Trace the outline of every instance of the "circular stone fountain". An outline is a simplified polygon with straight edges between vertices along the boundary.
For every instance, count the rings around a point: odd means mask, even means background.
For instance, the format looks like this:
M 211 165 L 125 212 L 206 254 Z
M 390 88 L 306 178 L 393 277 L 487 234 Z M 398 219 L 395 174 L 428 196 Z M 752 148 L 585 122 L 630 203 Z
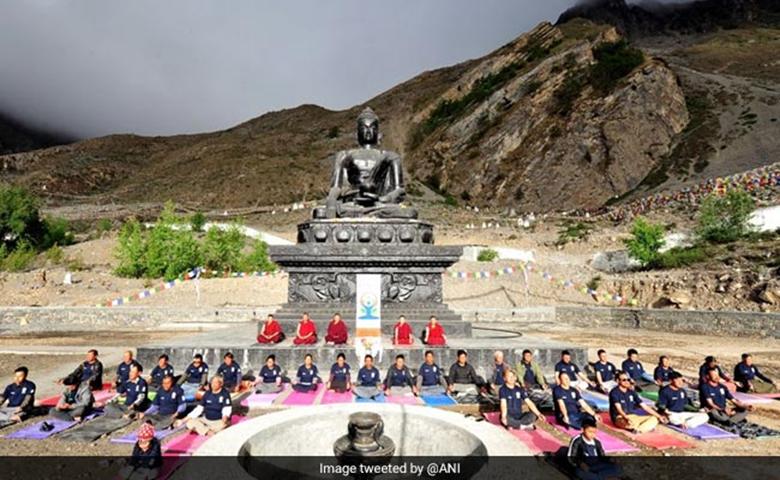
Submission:
M 429 407 L 388 404 L 355 404 L 324 405 L 289 409 L 257 417 L 226 429 L 210 439 L 195 452 L 195 457 L 234 457 L 236 462 L 219 462 L 218 471 L 206 472 L 210 462 L 191 462 L 199 469 L 193 473 L 202 478 L 211 478 L 210 472 L 221 478 L 244 480 L 263 478 L 334 478 L 331 474 L 313 475 L 312 466 L 303 461 L 291 461 L 291 458 L 314 457 L 332 460 L 333 464 L 350 462 L 337 458 L 336 452 L 355 448 L 354 439 L 358 443 L 357 447 L 380 453 L 386 459 L 392 442 L 394 459 L 401 457 L 446 457 L 454 459 L 505 456 L 532 455 L 525 446 L 505 430 L 485 422 L 477 422 L 458 413 Z M 361 431 L 349 431 L 350 419 Z M 376 420 L 381 418 L 382 428 L 376 429 Z

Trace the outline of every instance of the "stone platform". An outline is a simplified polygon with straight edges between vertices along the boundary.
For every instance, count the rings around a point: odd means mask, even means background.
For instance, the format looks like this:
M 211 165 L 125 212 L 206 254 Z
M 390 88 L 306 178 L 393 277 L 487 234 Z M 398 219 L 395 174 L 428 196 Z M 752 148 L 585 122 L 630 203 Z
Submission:
M 311 353 L 322 374 L 326 373 L 339 352 L 344 352 L 355 373 L 362 363 L 355 355 L 354 348 L 350 344 L 337 347 L 324 345 L 323 341 L 311 346 L 293 346 L 289 338 L 280 344 L 268 346 L 255 343 L 256 323 L 245 323 L 203 334 L 176 337 L 166 341 L 142 346 L 137 349 L 137 356 L 140 362 L 149 368 L 156 364 L 157 356 L 166 352 L 177 373 L 181 373 L 191 361 L 194 353 L 201 353 L 214 372 L 222 360 L 222 356 L 230 350 L 245 372 L 252 370 L 256 372 L 270 353 L 277 355 L 277 361 L 288 373 L 294 373 L 307 353 Z M 435 348 L 438 365 L 447 369 L 455 362 L 457 350 L 463 348 L 469 352 L 470 361 L 482 376 L 489 375 L 495 350 L 503 350 L 508 362 L 513 365 L 519 361 L 523 349 L 530 349 L 546 374 L 551 374 L 555 363 L 559 360 L 561 350 L 570 349 L 574 363 L 581 364 L 587 360 L 587 351 L 583 347 L 539 338 L 527 337 L 516 334 L 481 330 L 475 327 L 472 337 L 451 338 L 447 348 Z M 413 346 L 393 347 L 390 337 L 383 337 L 383 344 L 385 348 L 383 358 L 377 365 L 383 375 L 397 353 L 404 353 L 410 366 L 414 371 L 423 361 L 424 351 L 430 348 L 418 342 Z

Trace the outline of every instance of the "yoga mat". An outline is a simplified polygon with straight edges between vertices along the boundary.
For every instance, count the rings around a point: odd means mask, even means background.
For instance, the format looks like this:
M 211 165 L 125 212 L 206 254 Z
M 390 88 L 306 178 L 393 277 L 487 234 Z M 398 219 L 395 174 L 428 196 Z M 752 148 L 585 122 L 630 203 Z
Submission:
M 386 403 L 386 398 L 384 394 L 379 394 L 372 398 L 367 398 L 355 397 L 355 402 L 358 403 Z
M 780 393 L 774 393 L 754 394 L 756 393 L 752 394 L 752 395 L 763 398 L 780 399 Z
M 116 391 L 110 389 L 111 385 L 106 383 L 103 389 L 98 391 L 93 391 L 93 396 L 96 402 L 104 402 L 112 398 L 116 395 Z M 39 406 L 46 407 L 55 407 L 61 396 L 62 395 L 56 395 L 55 396 L 47 397 L 39 400 L 35 403 Z
M 660 450 L 671 448 L 693 448 L 694 445 L 686 441 L 660 431 L 660 425 L 653 431 L 647 433 L 635 434 L 623 429 L 616 427 L 612 422 L 608 414 L 600 414 L 603 424 L 613 429 L 622 433 L 633 440 L 646 446 Z
M 137 437 L 138 431 L 134 431 L 118 438 L 113 438 L 109 441 L 112 443 L 118 443 L 133 444 L 137 441 Z M 172 428 L 163 429 L 155 431 L 155 436 L 159 441 L 181 431 L 185 428 L 182 424 L 180 427 L 171 429 Z
M 732 394 L 734 398 L 744 403 L 756 405 L 757 404 L 774 404 L 774 399 L 772 398 L 758 396 L 758 395 L 742 393 L 743 392 L 735 392 Z
M 634 452 L 639 450 L 639 449 L 609 434 L 602 430 L 597 430 L 596 438 L 601 442 L 606 453 L 629 452 Z M 546 416 L 547 422 L 557 430 L 565 434 L 571 438 L 575 437 L 581 433 L 581 431 L 573 428 L 567 428 L 557 423 L 555 416 L 549 415 L 551 416 Z
M 674 430 L 697 439 L 700 440 L 705 440 L 728 439 L 738 438 L 738 435 L 728 432 L 710 424 L 706 424 L 693 428 L 683 429 L 677 426 L 669 425 L 667 426 Z
M 654 403 L 658 401 L 659 392 L 648 392 L 644 391 L 640 393 L 640 396 L 644 399 L 649 400 Z
M 59 435 L 58 439 L 69 441 L 86 442 L 91 442 L 105 435 L 131 424 L 133 420 L 126 418 L 118 417 L 120 418 L 100 416 L 101 417 L 68 430 Z
M 288 397 L 282 402 L 284 405 L 295 406 L 304 406 L 313 404 L 319 392 L 319 389 L 312 392 L 305 392 L 292 391 Z
M 609 399 L 605 395 L 598 393 L 590 391 L 582 391 L 581 393 L 583 398 L 588 404 L 597 409 L 603 411 L 609 411 Z
M 175 438 L 162 447 L 164 457 L 173 456 L 189 456 L 209 438 L 208 436 L 201 436 L 194 432 L 188 432 Z
M 419 400 L 416 396 L 409 394 L 403 395 L 389 395 L 385 396 L 388 403 L 396 404 L 409 405 L 419 405 Z
M 434 407 L 456 405 L 457 403 L 453 398 L 448 395 L 444 394 L 437 395 L 425 395 L 421 397 L 425 405 Z
M 163 456 L 163 464 L 161 468 L 157 477 L 157 480 L 168 480 L 172 475 L 174 473 L 187 461 L 185 457 L 177 456 Z
M 41 399 L 35 403 L 37 404 L 37 405 L 41 407 L 55 407 L 60 397 L 60 395 L 55 396 L 48 397 Z
M 248 397 L 241 401 L 241 406 L 251 409 L 269 405 L 273 403 L 275 399 L 279 396 L 281 392 L 277 393 L 265 394 L 255 393 L 248 396 Z
M 42 440 L 76 425 L 78 423 L 74 421 L 68 421 L 51 418 L 47 418 L 46 420 L 38 422 L 9 434 L 2 436 L 2 438 L 17 439 Z M 53 430 L 46 432 L 40 430 L 41 427 L 44 421 L 46 421 L 54 426 Z M 94 418 L 102 414 L 102 412 L 97 412 L 89 415 L 84 418 L 85 422 Z
M 507 429 L 507 431 L 528 447 L 532 454 L 536 455 L 547 452 L 556 452 L 563 444 L 552 435 L 544 430 L 538 429 L 532 430 Z M 484 418 L 490 423 L 503 428 L 500 422 L 500 412 L 483 413 Z
M 348 391 L 342 393 L 338 393 L 331 390 L 327 390 L 323 396 L 319 404 L 327 404 L 350 403 L 354 403 L 354 396 L 352 392 Z

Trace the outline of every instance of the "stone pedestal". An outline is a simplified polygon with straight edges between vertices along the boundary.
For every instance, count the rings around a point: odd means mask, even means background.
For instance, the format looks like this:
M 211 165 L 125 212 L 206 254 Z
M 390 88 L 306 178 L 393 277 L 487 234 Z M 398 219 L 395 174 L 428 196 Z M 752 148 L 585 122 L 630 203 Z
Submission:
M 460 258 L 463 248 L 456 246 L 434 246 L 433 225 L 418 220 L 363 218 L 359 219 L 321 219 L 309 221 L 298 225 L 298 243 L 293 246 L 271 246 L 270 253 L 271 259 L 289 274 L 288 301 L 280 313 L 306 312 L 313 306 L 319 310 L 339 311 L 344 315 L 344 307 L 350 305 L 354 311 L 357 274 L 382 274 L 382 306 L 385 317 L 389 313 L 417 312 L 432 315 L 442 314 L 449 317 L 454 315 L 442 302 L 442 273 Z

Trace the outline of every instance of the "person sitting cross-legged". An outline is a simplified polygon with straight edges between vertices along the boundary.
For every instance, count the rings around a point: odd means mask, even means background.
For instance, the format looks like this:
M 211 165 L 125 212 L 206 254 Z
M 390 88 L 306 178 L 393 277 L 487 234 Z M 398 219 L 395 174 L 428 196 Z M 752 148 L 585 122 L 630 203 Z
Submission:
M 339 393 L 343 393 L 351 390 L 351 377 L 350 366 L 346 362 L 345 354 L 340 352 L 337 356 L 336 362 L 331 366 L 329 379 L 327 383 L 327 389 L 332 390 Z
M 615 380 L 615 374 L 617 370 L 616 366 L 607 360 L 607 352 L 601 348 L 597 353 L 598 359 L 593 365 L 593 369 L 595 370 L 596 384 L 598 389 L 607 395 L 611 390 L 617 386 L 617 382 Z
M 667 385 L 671 382 L 671 375 L 675 372 L 671 365 L 671 361 L 669 357 L 665 355 L 659 356 L 659 361 L 658 365 L 654 369 L 653 377 L 656 384 L 660 387 Z
M 425 328 L 423 336 L 423 343 L 432 346 L 445 346 L 447 343 L 447 337 L 442 325 L 438 323 L 436 316 L 430 316 L 429 322 Z
M 163 462 L 160 440 L 155 437 L 155 427 L 150 423 L 144 423 L 140 428 L 138 433 L 137 440 L 133 448 L 132 456 L 127 466 L 120 470 L 119 477 L 124 480 L 153 480 L 158 478 Z
M 130 367 L 134 364 L 139 363 L 134 359 L 134 355 L 132 351 L 128 350 L 123 353 L 123 360 L 117 367 L 114 382 L 114 388 L 118 394 L 124 394 L 124 386 L 129 378 Z
M 717 359 L 714 356 L 710 355 L 705 357 L 704 362 L 699 369 L 699 379 L 700 385 L 708 383 L 709 379 L 708 373 L 712 368 L 717 370 L 719 382 L 724 384 L 732 381 L 732 378 L 721 368 Z
M 435 363 L 435 359 L 433 351 L 427 350 L 424 355 L 425 360 L 418 370 L 417 381 L 417 388 L 421 395 L 439 395 L 447 393 L 448 385 L 440 367 Z
M 257 337 L 258 343 L 265 344 L 274 344 L 279 343 L 284 340 L 284 334 L 278 321 L 275 319 L 273 314 L 269 314 L 266 321 L 262 325 L 261 330 Z
M 98 351 L 95 349 L 89 349 L 86 355 L 86 360 L 79 365 L 72 373 L 71 375 L 75 377 L 81 382 L 87 381 L 91 390 L 101 390 L 103 386 L 103 365 L 98 359 Z M 57 383 L 63 383 L 64 379 L 60 379 Z
M 417 388 L 412 374 L 410 370 L 405 364 L 405 360 L 404 355 L 398 354 L 395 358 L 395 363 L 389 367 L 384 384 L 386 395 L 404 395 L 412 393 L 417 394 Z
M 266 394 L 278 393 L 282 391 L 283 385 L 282 369 L 276 362 L 276 358 L 274 354 L 271 354 L 266 357 L 264 366 L 260 369 L 258 381 L 255 385 L 256 391 L 257 393 Z
M 217 375 L 219 375 L 223 378 L 224 384 L 224 388 L 231 392 L 236 392 L 240 390 L 242 377 L 241 366 L 235 361 L 234 356 L 231 352 L 227 352 L 223 357 L 223 363 L 217 368 Z
M 642 364 L 639 360 L 639 356 L 637 350 L 633 348 L 627 350 L 627 358 L 622 362 L 621 369 L 628 375 L 635 390 L 639 392 L 646 391 L 658 391 L 658 386 L 650 377 L 648 373 L 646 373 Z
M 555 415 L 556 419 L 559 424 L 568 428 L 581 429 L 583 419 L 589 416 L 597 419 L 596 412 L 586 403 L 578 389 L 572 387 L 567 373 L 561 371 L 559 374 L 558 385 L 553 388 L 553 394 Z
M 137 416 L 139 412 L 145 411 L 149 407 L 148 392 L 148 386 L 145 380 L 141 376 L 142 368 L 140 364 L 136 363 L 131 366 L 128 379 L 124 385 L 124 401 L 119 397 L 107 405 L 105 409 L 107 416 L 133 418 Z
M 17 423 L 23 421 L 30 413 L 34 406 L 35 399 L 36 385 L 27 379 L 29 371 L 27 367 L 22 366 L 15 369 L 14 374 L 14 381 L 10 384 L 6 386 L 3 392 L 0 396 L 0 422 L 10 422 Z
M 556 383 L 559 381 L 558 376 L 561 371 L 567 373 L 573 386 L 578 389 L 585 390 L 592 386 L 595 386 L 595 383 L 591 382 L 587 377 L 571 359 L 571 353 L 567 350 L 563 350 L 561 353 L 561 360 L 557 362 L 554 368 L 556 377 Z
M 313 358 L 311 354 L 306 354 L 304 358 L 304 363 L 298 369 L 295 380 L 292 387 L 295 391 L 302 392 L 311 392 L 316 391 L 318 385 L 321 381 L 318 372 L 318 368 L 313 362 Z
M 158 358 L 158 363 L 151 372 L 148 383 L 151 387 L 159 388 L 162 384 L 162 381 L 164 377 L 169 375 L 173 377 L 174 375 L 174 367 L 169 362 L 169 356 L 166 354 L 161 354 Z
M 413 344 L 413 332 L 410 324 L 406 320 L 405 316 L 401 315 L 398 320 L 394 327 L 393 334 L 393 345 L 409 345 Z
M 525 349 L 522 353 L 521 361 L 516 366 L 516 371 L 519 382 L 523 385 L 532 401 L 538 406 L 544 409 L 553 409 L 553 400 L 551 391 L 546 381 L 539 365 L 533 358 L 533 354 L 530 349 Z
M 229 426 L 232 410 L 232 404 L 229 392 L 223 388 L 224 381 L 219 375 L 215 375 L 211 380 L 210 385 L 211 388 L 203 394 L 199 404 L 185 419 L 179 420 L 174 424 L 177 426 L 184 423 L 189 431 L 194 431 L 200 435 L 212 435 L 219 432 Z
M 373 399 L 382 393 L 380 386 L 382 382 L 379 370 L 373 364 L 373 355 L 367 354 L 364 358 L 364 366 L 358 372 L 356 385 L 353 388 L 353 392 L 358 398 L 369 399 Z
M 536 406 L 527 395 L 525 389 L 517 383 L 517 378 L 514 371 L 508 369 L 504 371 L 504 383 L 499 390 L 500 412 L 500 418 L 501 424 L 507 428 L 524 429 L 534 429 L 534 422 L 538 420 L 545 421 L 545 417 L 541 414 Z M 524 413 L 522 409 L 523 405 L 527 406 L 528 411 Z
M 728 425 L 733 425 L 745 421 L 749 412 L 753 410 L 753 406 L 745 404 L 734 398 L 728 388 L 723 384 L 716 367 L 711 367 L 707 374 L 707 382 L 700 385 L 700 400 L 702 408 L 706 409 L 709 417 L 713 422 Z
M 294 345 L 307 345 L 316 344 L 317 340 L 317 335 L 316 326 L 307 313 L 303 313 L 302 317 L 296 329 L 296 335 L 293 341 Z
M 778 384 L 763 374 L 753 362 L 752 354 L 747 353 L 743 353 L 741 362 L 736 365 L 734 369 L 734 380 L 739 384 L 738 391 L 745 393 L 753 393 L 762 394 L 777 393 L 778 389 Z
M 88 382 L 81 382 L 79 377 L 74 375 L 70 375 L 61 381 L 65 387 L 63 392 L 55 407 L 50 408 L 49 415 L 54 418 L 66 421 L 72 421 L 81 422 L 84 418 L 92 412 L 94 398 Z
M 609 394 L 610 419 L 615 426 L 637 433 L 645 433 L 654 430 L 659 422 L 664 423 L 669 422 L 666 418 L 658 413 L 655 409 L 643 403 L 638 394 L 632 387 L 631 379 L 627 373 L 620 371 L 617 376 L 619 384 Z M 641 412 L 647 414 L 642 416 Z
M 478 395 L 482 386 L 485 384 L 484 379 L 477 374 L 475 369 L 468 361 L 468 353 L 463 349 L 457 351 L 457 361 L 451 366 L 448 379 L 448 391 L 459 396 Z
M 157 429 L 165 429 L 171 427 L 177 419 L 183 415 L 187 406 L 182 388 L 175 384 L 173 375 L 167 375 L 163 378 L 161 387 L 157 390 L 156 395 L 150 407 L 144 412 L 138 414 L 139 419 L 144 419 L 148 422 L 152 423 Z
M 208 383 L 208 377 L 209 367 L 204 361 L 202 355 L 198 353 L 193 356 L 193 360 L 179 379 L 179 383 L 183 390 L 187 399 L 198 399 L 199 395 L 205 390 Z
M 691 400 L 685 390 L 684 385 L 685 381 L 682 374 L 673 370 L 669 375 L 669 384 L 661 388 L 656 405 L 658 412 L 667 417 L 669 424 L 681 427 L 685 429 L 690 428 L 695 428 L 708 422 L 709 418 L 707 414 L 703 412 L 695 412 L 687 411 L 686 408 L 691 404 Z
M 343 345 L 347 343 L 348 339 L 348 329 L 340 314 L 336 313 L 332 318 L 328 325 L 325 340 L 326 344 L 331 345 Z
M 608 459 L 601 443 L 597 436 L 598 431 L 596 419 L 585 417 L 582 423 L 582 433 L 571 439 L 567 452 L 567 457 L 570 464 L 574 469 L 576 478 L 583 480 L 604 480 L 621 477 L 623 473 L 620 467 Z
M 493 372 L 490 378 L 490 394 L 496 396 L 497 396 L 500 388 L 504 383 L 504 378 L 503 374 L 505 370 L 511 369 L 511 367 L 504 359 L 504 353 L 501 351 L 495 351 L 494 355 Z

